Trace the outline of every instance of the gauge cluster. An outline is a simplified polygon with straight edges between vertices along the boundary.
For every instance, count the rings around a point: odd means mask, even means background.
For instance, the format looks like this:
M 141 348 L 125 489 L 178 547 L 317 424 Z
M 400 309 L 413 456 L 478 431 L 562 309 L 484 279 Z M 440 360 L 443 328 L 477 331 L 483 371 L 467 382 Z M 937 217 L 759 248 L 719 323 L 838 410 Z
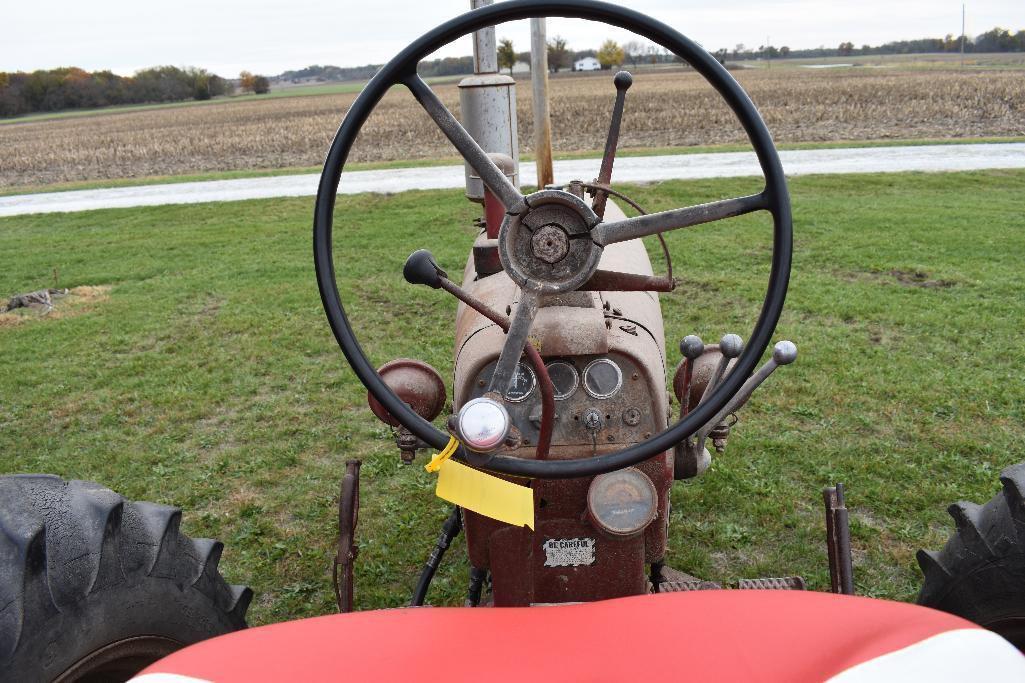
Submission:
M 556 415 L 553 433 L 553 445 L 585 445 L 591 447 L 603 444 L 623 444 L 636 443 L 663 429 L 665 425 L 656 425 L 652 407 L 651 394 L 643 373 L 629 357 L 614 353 L 600 356 L 580 356 L 546 359 L 545 365 L 554 388 Z M 505 395 L 507 409 L 513 423 L 523 436 L 526 446 L 536 445 L 540 427 L 541 399 L 537 375 L 527 362 L 521 361 L 518 365 L 511 385 Z M 492 361 L 483 367 L 476 378 L 470 398 L 480 397 L 486 390 L 496 362 Z M 593 418 L 596 413 L 601 418 L 597 423 Z

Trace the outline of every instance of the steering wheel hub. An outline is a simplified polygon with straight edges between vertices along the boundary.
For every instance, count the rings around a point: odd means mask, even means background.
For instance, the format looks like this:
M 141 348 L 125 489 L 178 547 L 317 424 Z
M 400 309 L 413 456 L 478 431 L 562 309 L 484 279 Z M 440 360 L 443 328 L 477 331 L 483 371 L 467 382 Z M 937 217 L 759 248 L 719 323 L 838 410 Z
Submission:
M 548 224 L 535 231 L 532 237 L 532 250 L 535 257 L 549 264 L 554 264 L 565 258 L 568 253 L 570 244 L 568 235 L 559 225 Z
M 591 239 L 590 229 L 601 221 L 584 201 L 563 190 L 542 190 L 524 198 L 525 211 L 516 215 L 507 215 L 499 234 L 499 253 L 504 269 L 519 286 L 546 294 L 556 294 L 574 290 L 584 283 L 596 269 L 603 249 Z

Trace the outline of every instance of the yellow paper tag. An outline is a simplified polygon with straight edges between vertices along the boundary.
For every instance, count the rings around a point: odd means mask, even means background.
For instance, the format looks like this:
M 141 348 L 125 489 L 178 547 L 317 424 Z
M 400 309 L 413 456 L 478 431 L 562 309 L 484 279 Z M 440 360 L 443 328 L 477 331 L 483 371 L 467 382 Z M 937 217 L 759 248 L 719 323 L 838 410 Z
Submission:
M 436 492 L 438 497 L 482 515 L 520 527 L 525 525 L 534 530 L 533 490 L 493 476 L 446 458 L 441 462 Z

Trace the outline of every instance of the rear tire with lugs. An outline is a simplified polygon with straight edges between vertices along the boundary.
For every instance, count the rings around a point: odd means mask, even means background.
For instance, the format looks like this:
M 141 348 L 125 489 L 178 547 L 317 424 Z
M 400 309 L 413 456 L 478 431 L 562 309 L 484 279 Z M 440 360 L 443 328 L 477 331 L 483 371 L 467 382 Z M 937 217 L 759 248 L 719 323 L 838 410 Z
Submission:
M 43 475 L 0 476 L 0 681 L 122 681 L 162 656 L 191 643 L 246 627 L 244 615 L 253 594 L 247 587 L 227 585 L 217 569 L 223 545 L 210 539 L 192 539 L 179 531 L 181 512 L 178 508 L 142 502 L 130 502 L 98 484 Z
M 916 558 L 926 578 L 918 598 L 919 604 L 956 614 L 998 633 L 1025 653 L 1025 462 L 1006 468 L 1001 474 L 1002 491 L 984 505 L 967 502 L 955 503 L 948 508 L 957 528 L 941 552 L 919 550 Z

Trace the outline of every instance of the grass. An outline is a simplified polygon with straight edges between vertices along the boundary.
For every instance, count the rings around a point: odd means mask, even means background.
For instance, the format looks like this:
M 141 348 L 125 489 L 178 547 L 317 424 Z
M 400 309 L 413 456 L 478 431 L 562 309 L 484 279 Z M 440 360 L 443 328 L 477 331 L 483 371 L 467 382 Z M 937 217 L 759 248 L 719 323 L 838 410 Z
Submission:
M 29 194 L 165 184 L 320 173 L 320 166 L 274 169 L 256 169 L 176 175 L 153 176 L 95 181 L 85 181 L 0 188 L 0 197 Z M 937 138 L 783 143 L 777 145 L 778 150 L 804 150 L 936 145 L 990 144 L 1025 142 L 1024 137 Z M 647 156 L 737 152 L 750 151 L 751 146 L 740 144 L 628 148 L 617 151 L 617 157 L 643 157 Z M 453 156 L 430 159 L 420 159 L 374 162 L 354 162 L 346 164 L 346 171 L 382 170 L 453 165 L 463 163 L 461 158 Z M 601 159 L 602 149 L 553 154 L 554 160 Z M 521 163 L 534 163 L 534 154 L 521 154 Z
M 365 392 L 348 369 L 325 324 L 312 271 L 309 199 L 281 199 L 0 219 L 0 250 L 8 256 L 0 276 L 0 295 L 45 287 L 58 267 L 61 286 L 111 286 L 104 298 L 55 318 L 0 318 L 6 370 L 0 376 L 0 471 L 42 471 L 103 482 L 127 496 L 183 506 L 188 533 L 220 538 L 228 544 L 222 566 L 229 580 L 251 582 L 257 593 L 250 621 L 260 623 L 331 612 L 330 573 L 338 486 L 346 457 L 364 459 L 356 604 L 363 609 L 403 605 L 446 513 L 422 467 L 402 467 L 388 432 L 364 406 Z M 777 337 L 794 339 L 802 353 L 797 363 L 777 373 L 744 411 L 727 450 L 702 479 L 674 485 L 670 564 L 710 579 L 801 573 L 816 590 L 828 586 L 819 491 L 841 480 L 849 487 L 858 592 L 903 600 L 913 598 L 920 578 L 912 555 L 917 547 L 940 547 L 952 526 L 943 509 L 956 499 L 985 500 L 997 491 L 1000 468 L 1025 458 L 1025 355 L 1019 335 L 1025 313 L 1024 234 L 1020 209 L 1025 171 L 803 177 L 792 180 L 797 247 L 791 291 Z M 451 378 L 453 301 L 441 292 L 404 285 L 400 273 L 406 253 L 427 245 L 450 271 L 459 269 L 472 237 L 473 207 L 456 191 L 339 197 L 336 249 L 342 295 L 370 359 L 378 364 L 400 355 L 423 358 Z M 713 341 L 726 331 L 750 331 L 768 270 L 767 220 L 753 215 L 668 236 L 681 288 L 662 298 L 670 347 L 687 332 Z M 749 192 L 751 179 L 665 183 L 628 189 L 654 210 Z M 428 599 L 435 604 L 459 604 L 467 571 L 460 539 L 447 558 Z

